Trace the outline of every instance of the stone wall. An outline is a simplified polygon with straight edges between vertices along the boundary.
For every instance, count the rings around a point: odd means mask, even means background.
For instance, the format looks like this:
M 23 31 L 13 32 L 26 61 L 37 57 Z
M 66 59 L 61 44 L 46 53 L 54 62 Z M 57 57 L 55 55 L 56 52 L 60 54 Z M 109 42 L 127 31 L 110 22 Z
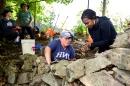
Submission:
M 129 44 L 130 46 L 129 39 L 130 34 L 129 30 L 126 32 L 118 35 L 114 43 L 111 47 L 113 48 L 102 53 L 96 53 L 95 51 L 92 53 L 95 53 L 92 58 L 89 58 L 90 55 L 84 53 L 80 56 L 85 55 L 82 57 L 77 57 L 79 58 L 75 61 L 68 61 L 64 60 L 57 62 L 51 64 L 53 65 L 50 66 L 46 64 L 45 57 L 38 56 L 29 54 L 21 55 L 15 57 L 11 57 L 14 55 L 11 55 L 7 58 L 12 58 L 10 59 L 5 59 L 8 57 L 2 56 L 1 54 L 0 59 L 1 57 L 0 64 L 1 62 L 0 71 L 0 86 L 130 86 L 130 49 Z

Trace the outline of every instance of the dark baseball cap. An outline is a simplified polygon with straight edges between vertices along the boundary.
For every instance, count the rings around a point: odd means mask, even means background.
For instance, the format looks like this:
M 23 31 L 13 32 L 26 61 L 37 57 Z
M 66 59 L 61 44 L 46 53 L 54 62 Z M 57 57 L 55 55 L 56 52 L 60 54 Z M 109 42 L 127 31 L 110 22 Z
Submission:
M 10 9 L 6 8 L 2 10 L 1 15 L 5 15 L 6 13 L 11 12 L 11 13 L 14 12 Z

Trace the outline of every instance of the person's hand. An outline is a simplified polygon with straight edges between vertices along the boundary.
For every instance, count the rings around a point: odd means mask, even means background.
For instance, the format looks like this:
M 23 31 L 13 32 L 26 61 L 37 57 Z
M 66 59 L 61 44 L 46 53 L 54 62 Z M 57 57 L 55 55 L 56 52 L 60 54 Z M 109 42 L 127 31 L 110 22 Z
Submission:
M 15 32 L 19 32 L 21 29 L 21 27 L 17 26 L 16 27 L 11 29 Z
M 93 42 L 87 42 L 88 46 L 89 48 Z
M 16 26 L 16 29 L 21 29 L 21 27 L 20 26 Z
M 51 65 L 47 64 L 46 66 L 45 64 L 45 68 L 47 72 L 50 72 L 51 70 Z
M 81 46 L 81 51 L 85 52 L 86 51 L 88 47 L 85 45 L 84 44 L 82 48 Z
M 85 52 L 85 51 L 89 50 L 90 45 L 91 47 L 90 43 L 87 43 L 84 45 L 83 46 L 81 49 L 81 51 Z
M 30 24 L 29 22 L 28 26 L 32 28 L 31 22 Z
M 77 59 L 75 58 L 74 58 L 69 61 L 75 61 Z

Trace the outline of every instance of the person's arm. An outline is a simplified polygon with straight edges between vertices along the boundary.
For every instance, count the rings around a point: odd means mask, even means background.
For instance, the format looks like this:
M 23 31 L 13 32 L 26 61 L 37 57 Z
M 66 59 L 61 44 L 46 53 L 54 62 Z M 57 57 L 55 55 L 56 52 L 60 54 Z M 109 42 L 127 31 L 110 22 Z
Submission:
M 45 46 L 45 52 L 44 50 L 46 60 L 48 65 L 52 64 L 51 63 L 51 48 L 47 46 L 46 48 Z
M 33 19 L 31 12 L 29 12 L 30 18 L 30 20 L 28 24 L 31 28 L 31 24 Z
M 87 34 L 87 37 L 86 42 L 81 49 L 82 51 L 86 51 L 90 49 L 89 48 L 93 42 L 93 40 L 90 34 Z
M 92 37 L 88 34 L 86 41 L 87 41 L 86 44 L 90 46 L 92 46 L 90 45 L 94 42 L 93 41 Z
M 45 49 L 44 54 L 48 65 L 49 64 L 50 65 L 51 64 L 51 60 L 52 56 L 51 58 L 53 52 L 56 48 L 57 44 L 57 40 L 53 40 L 52 43 L 51 41 L 47 47 L 45 47 Z
M 73 60 L 71 61 L 76 60 L 75 55 L 75 50 L 71 45 L 71 51 L 69 52 L 71 52 L 70 56 L 70 60 Z

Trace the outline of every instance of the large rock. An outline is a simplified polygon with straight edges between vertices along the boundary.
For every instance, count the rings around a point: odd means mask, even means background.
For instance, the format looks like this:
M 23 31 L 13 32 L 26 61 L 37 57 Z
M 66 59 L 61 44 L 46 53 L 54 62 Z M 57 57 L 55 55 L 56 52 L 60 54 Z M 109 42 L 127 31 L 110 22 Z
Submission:
M 114 78 L 105 71 L 101 71 L 101 72 L 92 73 L 82 77 L 81 79 L 80 77 L 80 81 L 86 86 L 126 86 L 124 85 L 123 85 L 117 81 L 113 79 Z
M 29 54 L 25 54 L 19 57 L 24 61 L 23 67 L 22 65 L 22 70 L 27 71 L 33 71 L 33 67 L 35 64 L 35 62 L 37 57 L 38 56 Z
M 13 84 L 15 83 L 16 79 L 16 75 L 17 74 L 13 73 L 12 74 L 8 76 L 8 83 Z
M 46 86 L 46 83 L 42 81 L 42 79 L 43 75 L 38 75 L 40 76 L 35 76 L 32 81 L 29 85 L 30 86 Z
M 121 33 L 123 34 L 118 34 L 115 40 L 115 41 L 111 46 L 111 47 L 116 48 L 130 48 L 130 44 L 128 39 L 130 38 L 129 34 L 127 33 Z M 129 30 L 129 32 L 130 32 L 130 31 Z
M 119 69 L 130 70 L 130 49 L 122 48 L 114 48 L 116 49 L 112 49 L 102 53 L 101 56 L 103 56 L 107 58 L 108 60 L 112 62 L 112 64 L 113 64 L 119 68 Z
M 43 75 L 41 74 L 48 73 L 50 71 L 50 67 L 46 64 L 44 63 L 42 63 L 38 65 L 38 69 L 37 72 L 38 70 L 38 75 Z
M 68 65 L 66 71 L 67 71 L 67 75 L 66 76 L 68 81 L 71 82 L 72 82 L 76 79 L 78 79 L 84 75 L 85 75 L 85 65 L 86 59 L 80 59 L 76 61 L 75 61 Z
M 114 78 L 120 82 L 126 85 L 126 86 L 130 86 L 130 71 L 118 70 L 120 69 L 115 68 L 112 70 L 116 73 L 113 74 L 115 74 Z
M 32 73 L 28 72 L 24 73 L 20 73 L 18 76 L 17 83 L 20 84 L 26 84 L 30 83 L 30 82 L 32 79 Z
M 56 79 L 52 73 L 50 72 L 51 73 L 47 73 L 42 76 L 42 80 L 50 86 L 59 86 L 59 85 Z
M 52 71 L 55 73 L 53 74 L 62 78 L 65 78 L 66 74 L 66 69 L 67 65 L 68 65 L 72 62 L 70 62 L 66 60 L 61 60 L 61 61 L 55 64 L 52 64 L 51 67 L 51 71 Z
M 16 60 L 12 60 L 12 62 L 11 60 L 7 68 L 6 67 L 6 71 L 5 71 L 8 76 L 8 83 L 13 84 L 16 82 L 16 79 L 18 71 L 18 67 L 16 65 L 17 60 L 16 62 Z
M 41 56 L 37 58 L 36 61 L 38 67 L 36 68 L 38 68 L 37 73 L 38 71 L 38 75 L 43 75 L 41 74 L 47 73 L 51 70 L 50 69 L 46 63 L 45 60 L 46 62 L 45 57 L 41 57 Z
M 97 58 L 87 60 L 85 63 L 86 74 L 89 74 L 95 72 L 104 68 L 112 64 L 111 63 L 111 62 L 107 60 L 104 56 L 100 55 L 100 56 L 95 57 Z

